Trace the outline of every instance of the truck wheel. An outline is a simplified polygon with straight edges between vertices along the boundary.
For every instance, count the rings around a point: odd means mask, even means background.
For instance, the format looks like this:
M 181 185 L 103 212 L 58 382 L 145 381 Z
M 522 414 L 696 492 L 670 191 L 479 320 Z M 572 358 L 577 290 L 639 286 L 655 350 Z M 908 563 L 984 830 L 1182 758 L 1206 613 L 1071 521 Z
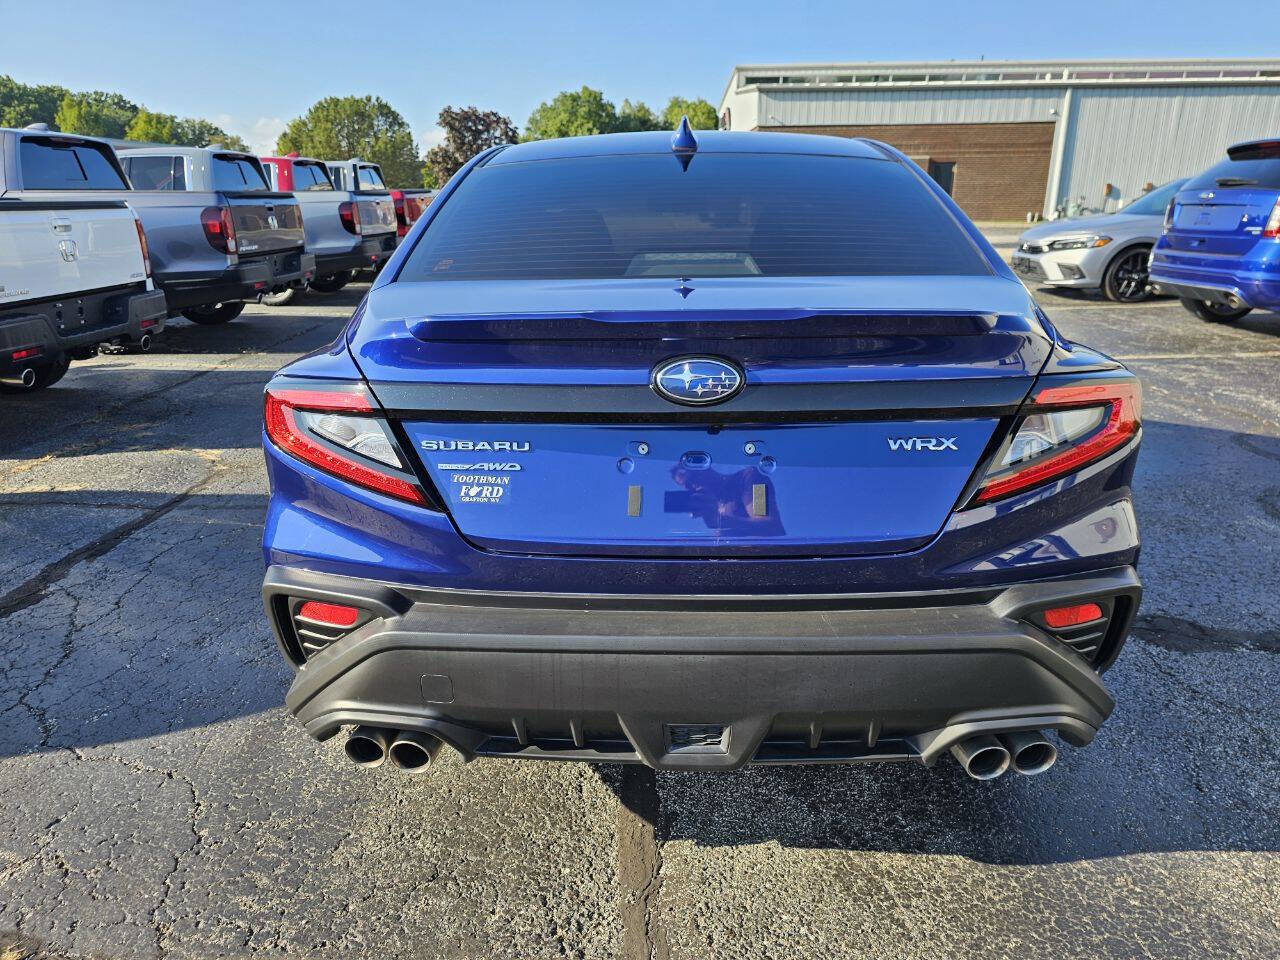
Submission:
M 1115 302 L 1134 303 L 1149 299 L 1151 294 L 1148 282 L 1148 268 L 1147 264 L 1150 246 L 1138 246 L 1123 252 L 1113 260 L 1105 272 L 1102 285 L 1102 292 L 1107 299 Z
M 322 293 L 335 293 L 348 284 L 352 279 L 352 271 L 349 270 L 314 278 L 309 288 Z
M 240 315 L 245 305 L 241 300 L 233 302 L 225 302 L 182 309 L 182 315 L 193 322 L 205 325 L 213 325 L 225 323 L 233 320 Z
M 29 393 L 52 386 L 62 379 L 68 371 L 71 361 L 65 354 L 53 364 L 39 367 L 34 369 L 34 380 L 30 386 L 25 386 L 9 384 L 0 381 L 0 393 Z
M 1236 321 L 1251 312 L 1251 308 L 1234 308 L 1224 304 L 1204 300 L 1183 298 L 1181 302 L 1184 307 L 1204 321 L 1214 323 L 1228 323 Z
M 294 300 L 297 292 L 295 288 L 289 287 L 278 292 L 267 294 L 262 298 L 262 302 L 269 306 L 278 306 L 285 305 Z

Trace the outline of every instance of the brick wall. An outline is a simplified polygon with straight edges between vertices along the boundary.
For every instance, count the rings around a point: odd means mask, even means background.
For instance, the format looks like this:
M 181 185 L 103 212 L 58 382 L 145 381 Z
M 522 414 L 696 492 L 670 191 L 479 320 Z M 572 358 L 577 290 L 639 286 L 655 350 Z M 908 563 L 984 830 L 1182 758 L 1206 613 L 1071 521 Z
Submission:
M 1017 123 L 763 127 L 759 129 L 866 138 L 884 141 L 903 151 L 927 170 L 929 160 L 955 163 L 953 198 L 971 218 L 979 220 L 1023 219 L 1028 211 L 1042 211 L 1047 183 L 1055 123 Z

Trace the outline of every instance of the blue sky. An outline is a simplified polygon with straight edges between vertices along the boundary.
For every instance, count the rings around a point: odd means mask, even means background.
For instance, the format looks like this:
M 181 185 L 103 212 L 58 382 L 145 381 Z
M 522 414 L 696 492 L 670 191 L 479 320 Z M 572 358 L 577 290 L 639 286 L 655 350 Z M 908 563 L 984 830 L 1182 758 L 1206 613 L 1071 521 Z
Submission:
M 776 0 L 521 3 L 495 0 L 483 4 L 349 0 L 343 4 L 309 0 L 201 0 L 173 3 L 0 0 L 0 71 L 26 82 L 57 82 L 74 89 L 114 89 L 155 110 L 210 118 L 259 147 L 268 146 L 285 123 L 322 96 L 371 93 L 383 97 L 403 114 L 424 146 L 436 139 L 435 116 L 446 103 L 500 110 L 521 128 L 533 107 L 561 90 L 589 84 L 616 102 L 630 97 L 660 108 L 672 94 L 718 101 L 733 64 L 840 60 L 1209 57 L 1280 56 L 1280 1 L 1102 3 L 1091 0 L 995 2 L 844 2 Z

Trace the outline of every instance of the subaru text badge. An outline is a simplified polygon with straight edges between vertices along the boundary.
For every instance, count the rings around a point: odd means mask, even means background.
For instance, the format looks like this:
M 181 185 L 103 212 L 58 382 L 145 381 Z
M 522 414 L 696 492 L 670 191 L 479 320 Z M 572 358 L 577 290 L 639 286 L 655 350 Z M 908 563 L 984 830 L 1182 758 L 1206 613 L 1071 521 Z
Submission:
M 652 386 L 658 394 L 675 403 L 690 405 L 708 405 L 726 401 L 736 395 L 744 386 L 744 377 L 739 368 L 724 360 L 701 357 L 692 357 L 670 361 L 655 368 L 652 380 Z

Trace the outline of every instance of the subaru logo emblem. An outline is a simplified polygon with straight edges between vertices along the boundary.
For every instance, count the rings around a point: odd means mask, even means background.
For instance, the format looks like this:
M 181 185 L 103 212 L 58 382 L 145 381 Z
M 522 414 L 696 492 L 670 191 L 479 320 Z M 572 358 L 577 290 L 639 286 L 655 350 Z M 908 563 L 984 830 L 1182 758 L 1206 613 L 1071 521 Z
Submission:
M 78 257 L 77 243 L 73 240 L 65 239 L 59 242 L 59 250 L 61 258 L 66 262 L 75 262 Z
M 278 229 L 278 218 L 273 214 L 269 214 L 266 219 L 269 229 Z
M 736 395 L 744 385 L 744 376 L 737 366 L 719 359 L 700 357 L 691 357 L 670 361 L 655 368 L 652 380 L 652 386 L 658 394 L 675 403 L 690 405 L 708 405 L 726 401 Z

